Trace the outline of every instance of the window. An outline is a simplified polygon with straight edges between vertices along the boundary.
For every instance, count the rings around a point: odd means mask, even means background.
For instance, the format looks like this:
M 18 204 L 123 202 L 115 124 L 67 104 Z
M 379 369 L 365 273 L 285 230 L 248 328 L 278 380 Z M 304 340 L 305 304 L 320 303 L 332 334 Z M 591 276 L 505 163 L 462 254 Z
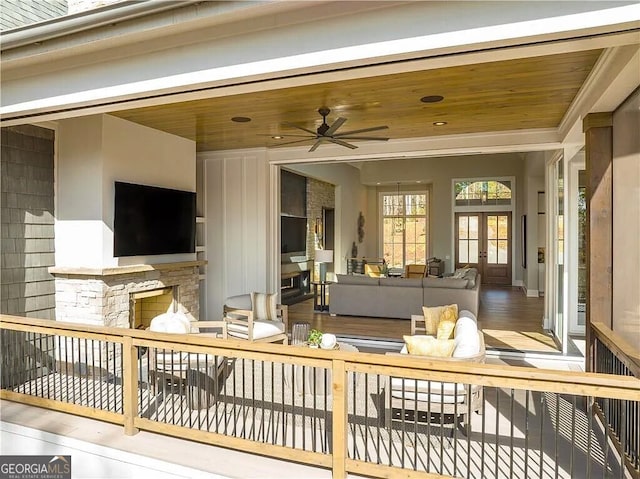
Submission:
M 454 186 L 455 196 L 455 206 L 474 206 L 497 205 L 511 205 L 512 196 L 511 187 L 511 181 L 498 180 L 490 180 L 486 181 L 457 181 Z
M 428 197 L 426 193 L 409 193 L 383 194 L 382 198 L 383 250 L 383 257 L 389 267 L 402 268 L 407 264 L 426 264 L 428 248 Z

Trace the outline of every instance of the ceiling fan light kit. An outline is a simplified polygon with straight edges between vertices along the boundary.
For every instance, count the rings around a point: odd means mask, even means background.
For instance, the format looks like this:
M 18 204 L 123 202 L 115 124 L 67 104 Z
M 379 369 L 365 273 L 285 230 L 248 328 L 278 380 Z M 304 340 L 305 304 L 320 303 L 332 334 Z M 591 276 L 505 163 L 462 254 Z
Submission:
M 281 143 L 277 146 L 281 146 L 316 140 L 308 152 L 313 152 L 323 143 L 331 143 L 355 150 L 358 147 L 344 140 L 384 141 L 388 141 L 390 138 L 354 136 L 363 133 L 382 130 L 389 128 L 386 125 L 355 130 L 339 133 L 337 131 L 347 120 L 341 117 L 337 118 L 330 126 L 326 119 L 330 112 L 330 108 L 322 107 L 317 112 L 322 116 L 323 122 L 315 131 L 290 123 L 284 123 L 286 125 L 303 131 L 309 135 L 285 135 L 288 136 L 303 136 L 304 139 Z

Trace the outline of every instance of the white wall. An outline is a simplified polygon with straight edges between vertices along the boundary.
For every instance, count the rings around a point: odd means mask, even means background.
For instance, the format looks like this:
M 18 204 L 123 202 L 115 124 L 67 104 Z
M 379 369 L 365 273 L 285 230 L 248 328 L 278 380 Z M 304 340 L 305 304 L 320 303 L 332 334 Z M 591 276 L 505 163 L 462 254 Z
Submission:
M 538 245 L 544 245 L 544 241 L 540 243 L 541 235 L 544 235 L 544 230 L 539 232 L 540 224 L 544 225 L 544 221 L 540 221 L 539 213 L 538 192 L 544 192 L 545 184 L 545 152 L 533 152 L 525 154 L 525 169 L 524 188 L 523 195 L 525 199 L 524 214 L 527 214 L 527 268 L 522 271 L 524 287 L 528 296 L 537 297 L 540 291 L 544 291 L 544 284 L 540 285 L 540 266 L 538 262 Z
M 431 184 L 432 191 L 431 218 L 431 239 L 432 245 L 431 254 L 445 260 L 446 271 L 452 271 L 452 261 L 454 254 L 452 247 L 452 178 L 487 178 L 503 176 L 514 176 L 516 180 L 516 209 L 513 219 L 513 239 L 516 243 L 516 253 L 513 259 L 516 265 L 520 263 L 520 234 L 519 230 L 520 216 L 524 210 L 523 180 L 524 176 L 524 162 L 521 154 L 495 154 L 489 155 L 378 161 L 363 164 L 361 175 L 363 182 L 367 184 L 398 182 L 402 184 L 415 184 L 419 180 L 423 186 Z M 522 275 L 516 267 L 516 275 L 513 280 L 522 280 Z M 377 208 L 377 200 L 375 205 L 370 205 L 369 209 Z
M 634 94 L 614 112 L 613 119 L 613 297 L 613 329 L 628 340 L 629 344 L 636 346 L 636 352 L 640 351 L 640 276 L 638 272 L 640 268 L 640 134 L 640 90 L 636 90 Z
M 202 153 L 197 156 L 206 162 L 206 207 L 207 253 L 208 263 L 206 273 L 208 320 L 221 317 L 224 299 L 231 296 L 255 292 L 278 292 L 279 284 L 275 284 L 270 276 L 278 266 L 273 264 L 272 255 L 270 212 L 278 207 L 270 203 L 269 168 L 265 149 Z
M 111 266 L 134 264 L 147 264 L 195 259 L 195 254 L 164 255 L 118 258 L 113 257 L 113 225 L 114 181 L 117 180 L 191 191 L 195 191 L 195 142 L 107 115 L 97 115 L 82 118 L 63 120 L 59 122 L 56 200 L 56 266 L 105 268 Z

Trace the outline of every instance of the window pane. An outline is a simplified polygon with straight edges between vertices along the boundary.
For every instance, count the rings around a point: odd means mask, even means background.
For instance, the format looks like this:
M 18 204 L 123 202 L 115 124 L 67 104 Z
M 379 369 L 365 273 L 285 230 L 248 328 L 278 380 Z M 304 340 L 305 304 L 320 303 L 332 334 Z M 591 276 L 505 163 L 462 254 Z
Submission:
M 497 240 L 489 240 L 488 242 L 487 261 L 490 264 L 497 264 L 498 256 L 498 244 Z
M 498 239 L 508 239 L 508 217 L 505 215 L 502 215 L 498 216 Z
M 478 249 L 479 241 L 477 240 L 472 240 L 470 241 L 469 242 L 469 253 L 467 263 L 474 264 L 480 263 L 479 262 L 479 258 Z
M 459 253 L 458 262 L 461 263 L 467 263 L 469 262 L 468 247 L 468 241 L 466 240 L 459 240 L 458 255 Z
M 472 239 L 478 239 L 479 237 L 479 217 L 477 216 L 470 216 L 469 219 L 469 237 Z
M 498 264 L 507 264 L 508 250 L 508 241 L 504 240 L 499 240 L 498 243 L 498 256 L 497 260 Z
M 496 239 L 497 237 L 497 216 L 493 215 L 489 216 L 487 216 L 487 238 L 490 239 Z
M 459 239 L 467 239 L 469 236 L 468 230 L 469 218 L 468 216 L 459 216 L 458 221 L 458 231 Z

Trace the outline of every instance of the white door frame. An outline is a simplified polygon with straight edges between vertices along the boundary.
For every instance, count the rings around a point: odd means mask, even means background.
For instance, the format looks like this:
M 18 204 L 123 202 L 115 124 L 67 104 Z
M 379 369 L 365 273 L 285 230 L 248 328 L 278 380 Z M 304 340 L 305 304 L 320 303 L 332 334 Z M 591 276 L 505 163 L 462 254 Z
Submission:
M 578 202 L 579 180 L 579 171 L 585 169 L 585 161 L 584 152 L 580 150 L 568 163 L 568 170 L 565 176 L 565 203 L 567 207 L 565 218 L 566 237 L 565 260 L 565 266 L 567 270 L 567 308 L 564 315 L 567 319 L 568 334 L 585 335 L 585 324 L 578 325 L 578 255 L 579 251 L 578 238 Z

